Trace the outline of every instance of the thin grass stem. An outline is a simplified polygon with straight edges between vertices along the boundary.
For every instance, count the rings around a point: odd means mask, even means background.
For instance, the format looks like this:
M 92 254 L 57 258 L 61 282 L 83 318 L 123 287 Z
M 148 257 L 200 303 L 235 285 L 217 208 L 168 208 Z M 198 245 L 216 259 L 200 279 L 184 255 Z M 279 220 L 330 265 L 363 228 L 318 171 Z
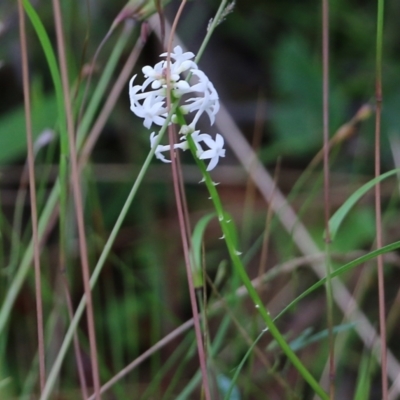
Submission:
M 380 144 L 381 130 L 381 114 L 383 97 L 382 90 L 382 62 L 383 40 L 384 12 L 384 0 L 378 0 L 376 46 L 376 86 L 375 90 L 376 106 L 375 135 L 375 177 L 380 176 L 380 156 L 381 148 Z M 380 254 L 377 258 L 378 287 L 379 305 L 379 321 L 381 340 L 381 368 L 382 390 L 382 400 L 388 400 L 387 360 L 386 325 L 385 298 L 385 290 L 383 264 L 383 258 Z M 383 247 L 382 230 L 381 201 L 381 187 L 379 181 L 375 186 L 375 203 L 376 225 L 376 244 L 378 250 Z
M 35 165 L 34 158 L 33 141 L 31 115 L 31 109 L 28 66 L 28 61 L 26 35 L 25 20 L 23 5 L 22 0 L 18 0 L 18 8 L 20 32 L 21 49 L 23 84 L 26 125 L 27 144 L 28 154 L 28 167 L 30 187 L 31 213 L 33 249 L 34 257 L 35 281 L 36 310 L 37 320 L 38 346 L 39 367 L 40 377 L 40 387 L 42 392 L 45 385 L 46 378 L 45 365 L 44 331 L 43 328 L 43 312 L 42 297 L 41 280 L 40 255 L 38 228 L 38 222 L 36 192 Z
M 196 337 L 200 367 L 202 372 L 203 388 L 206 400 L 211 400 L 210 387 L 209 388 L 206 356 L 201 329 L 197 302 L 196 299 L 196 293 L 193 281 L 190 257 L 190 232 L 186 231 L 189 225 L 188 220 L 187 209 L 185 208 L 183 199 L 185 196 L 183 189 L 183 184 L 179 182 L 182 176 L 178 171 L 178 164 L 173 145 L 175 141 L 174 127 L 169 126 L 169 139 L 172 164 L 172 171 L 175 199 L 177 207 L 179 224 L 183 248 L 190 299 L 194 321 L 194 325 Z M 172 103 L 171 96 L 171 80 L 170 71 L 172 44 L 177 25 L 182 14 L 184 8 L 186 4 L 186 0 L 182 0 L 172 25 L 168 41 L 167 50 L 167 74 L 166 78 L 167 84 L 167 108 L 170 112 Z
M 330 255 L 331 239 L 329 230 L 330 208 L 330 168 L 329 155 L 330 151 L 329 132 L 329 0 L 322 0 L 322 46 L 323 78 L 322 90 L 323 98 L 323 155 L 324 177 L 324 205 L 325 237 L 326 271 L 327 277 L 326 288 L 327 310 L 327 321 L 329 349 L 329 395 L 331 400 L 335 399 L 335 348 L 333 330 L 333 306 L 334 302 L 333 300 L 332 283 L 330 278 L 331 272 L 331 260 Z
M 71 161 L 71 169 L 72 189 L 76 211 L 76 216 L 78 228 L 80 254 L 84 287 L 85 293 L 87 300 L 87 320 L 89 336 L 90 352 L 93 382 L 96 400 L 100 400 L 100 383 L 96 339 L 93 306 L 90 284 L 90 273 L 88 259 L 82 200 L 76 150 L 74 127 L 73 116 L 71 104 L 67 65 L 60 4 L 58 0 L 53 0 L 53 6 L 59 59 L 64 98 L 68 136 L 70 161 Z

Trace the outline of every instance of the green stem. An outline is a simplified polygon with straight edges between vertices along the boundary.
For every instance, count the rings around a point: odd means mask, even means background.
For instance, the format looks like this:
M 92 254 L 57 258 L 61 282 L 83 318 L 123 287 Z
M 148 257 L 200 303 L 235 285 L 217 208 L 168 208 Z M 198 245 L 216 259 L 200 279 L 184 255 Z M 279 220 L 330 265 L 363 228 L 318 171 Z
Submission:
M 222 204 L 214 183 L 206 169 L 204 162 L 198 158 L 196 154 L 197 150 L 194 142 L 190 135 L 188 135 L 188 141 L 191 152 L 201 172 L 217 213 L 220 224 L 232 263 L 235 269 L 242 281 L 255 305 L 260 313 L 266 325 L 268 330 L 277 342 L 282 350 L 291 362 L 316 393 L 324 400 L 328 400 L 329 397 L 291 349 L 283 337 L 274 323 L 273 319 L 265 308 L 257 292 L 253 286 L 241 261 L 238 250 L 234 245 L 234 238 L 232 226 L 233 222 L 226 217 Z

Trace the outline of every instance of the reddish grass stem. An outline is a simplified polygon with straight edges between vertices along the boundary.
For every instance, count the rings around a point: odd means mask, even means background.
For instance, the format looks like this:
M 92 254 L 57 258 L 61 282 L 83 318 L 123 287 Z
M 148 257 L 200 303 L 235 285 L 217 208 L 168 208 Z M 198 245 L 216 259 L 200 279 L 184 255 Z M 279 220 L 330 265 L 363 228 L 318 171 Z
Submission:
M 83 399 L 87 399 L 89 395 L 88 396 L 88 391 L 83 362 L 81 353 L 80 348 L 78 335 L 75 331 L 73 341 L 76 360 L 77 370 Z M 71 322 L 73 319 L 73 305 L 70 293 L 68 282 L 64 271 L 61 271 L 61 276 L 62 284 L 64 288 L 65 295 L 67 308 L 70 320 Z
M 324 216 L 325 222 L 326 264 L 327 276 L 330 276 L 330 246 L 331 240 L 329 228 L 330 210 L 330 178 L 329 155 L 329 0 L 322 0 L 322 50 L 323 72 L 323 156 L 324 178 Z M 333 311 L 332 288 L 329 277 L 326 284 L 327 306 L 327 317 L 329 349 L 329 395 L 331 400 L 335 399 L 335 370 L 334 347 L 333 322 Z
M 387 370 L 386 337 L 386 323 L 385 300 L 384 271 L 383 273 L 383 256 L 379 255 L 377 258 L 378 288 L 379 296 L 379 314 L 381 343 L 381 360 L 382 382 L 382 399 L 386 400 L 388 397 Z M 380 132 L 381 116 L 382 96 L 381 87 L 377 82 L 376 103 L 375 145 L 375 177 L 380 176 Z M 375 202 L 376 224 L 376 238 L 377 250 L 383 247 L 382 232 L 381 203 L 381 196 L 380 183 L 378 182 L 375 186 Z
M 376 69 L 376 86 L 375 90 L 376 104 L 375 143 L 375 177 L 380 176 L 380 147 L 381 125 L 381 114 L 383 97 L 382 90 L 382 61 L 384 6 L 384 0 L 378 0 L 377 25 Z M 379 315 L 381 342 L 381 365 L 382 387 L 382 400 L 388 400 L 387 362 L 386 322 L 385 301 L 385 287 L 384 282 L 383 259 L 381 254 L 377 259 L 378 290 L 379 294 Z M 375 203 L 376 225 L 376 236 L 377 250 L 383 246 L 382 233 L 381 200 L 381 188 L 379 180 L 375 187 Z
M 44 388 L 46 379 L 45 372 L 45 353 L 44 342 L 43 319 L 43 310 L 42 303 L 41 282 L 40 251 L 38 233 L 38 220 L 36 195 L 35 172 L 31 112 L 29 80 L 27 47 L 25 21 L 22 0 L 18 0 L 18 4 L 20 35 L 22 64 L 23 86 L 25 111 L 27 144 L 30 188 L 31 212 L 34 258 L 35 280 L 36 311 L 37 317 L 38 347 L 40 386 L 42 392 Z
M 100 400 L 100 383 L 98 365 L 93 306 L 90 284 L 90 275 L 87 250 L 82 201 L 75 140 L 74 126 L 71 103 L 66 56 L 64 42 L 61 12 L 59 0 L 53 0 L 53 4 L 55 23 L 58 52 L 65 103 L 66 116 L 71 166 L 72 184 L 72 188 L 76 212 L 76 216 L 78 229 L 80 254 L 82 270 L 84 289 L 87 301 L 87 318 L 91 360 L 93 383 L 96 400 Z
M 201 329 L 195 290 L 192 278 L 192 270 L 190 262 L 190 250 L 189 246 L 190 240 L 190 234 L 187 230 L 189 226 L 187 212 L 186 204 L 184 200 L 185 195 L 183 191 L 183 185 L 180 181 L 182 176 L 178 171 L 178 164 L 175 152 L 173 148 L 174 138 L 174 131 L 172 127 L 169 128 L 169 138 L 172 167 L 173 183 L 176 203 L 178 212 L 178 216 L 184 255 L 191 304 L 199 358 L 200 366 L 202 373 L 204 395 L 206 400 L 211 400 L 210 387 L 209 388 L 206 360 L 206 357 Z M 182 13 L 183 9 L 186 4 L 186 0 L 182 0 L 171 29 L 170 35 L 167 47 L 167 72 L 166 76 L 167 84 L 167 109 L 171 110 L 170 72 L 172 43 L 178 22 Z

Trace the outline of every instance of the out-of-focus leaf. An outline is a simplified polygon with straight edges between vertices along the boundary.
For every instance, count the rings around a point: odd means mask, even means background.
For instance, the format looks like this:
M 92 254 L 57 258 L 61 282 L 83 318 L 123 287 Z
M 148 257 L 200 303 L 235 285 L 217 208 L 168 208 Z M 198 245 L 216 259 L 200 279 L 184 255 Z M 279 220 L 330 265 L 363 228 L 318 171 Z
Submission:
M 298 337 L 291 342 L 289 344 L 293 351 L 298 351 L 311 344 L 322 340 L 328 337 L 329 333 L 328 328 L 322 331 L 312 335 L 312 328 L 306 328 Z M 333 327 L 332 331 L 334 335 L 335 334 L 348 331 L 348 330 L 353 329 L 356 323 L 352 321 L 352 323 L 343 324 Z
M 312 55 L 304 42 L 297 37 L 287 37 L 279 46 L 275 56 L 273 68 L 273 81 L 280 98 L 274 106 L 271 115 L 271 121 L 275 138 L 273 145 L 275 150 L 280 150 L 283 154 L 298 156 L 307 152 L 312 151 L 321 146 L 322 138 L 322 68 L 320 59 Z M 347 107 L 346 98 L 341 87 L 335 83 L 332 77 L 330 96 L 330 124 L 333 131 L 342 125 L 345 120 L 345 111 Z
M 343 222 L 340 234 L 336 235 L 335 239 L 332 244 L 332 251 L 345 252 L 343 253 L 359 248 L 363 248 L 367 243 L 371 243 L 375 236 L 375 217 L 374 210 L 370 208 L 358 206 L 353 208 L 352 210 Z
M 0 164 L 4 164 L 16 158 L 25 156 L 26 152 L 26 128 L 24 108 L 25 107 L 21 106 L 0 118 Z M 35 140 L 43 130 L 47 128 L 54 128 L 57 117 L 57 104 L 53 95 L 44 98 L 39 104 L 33 105 L 32 110 L 32 131 Z

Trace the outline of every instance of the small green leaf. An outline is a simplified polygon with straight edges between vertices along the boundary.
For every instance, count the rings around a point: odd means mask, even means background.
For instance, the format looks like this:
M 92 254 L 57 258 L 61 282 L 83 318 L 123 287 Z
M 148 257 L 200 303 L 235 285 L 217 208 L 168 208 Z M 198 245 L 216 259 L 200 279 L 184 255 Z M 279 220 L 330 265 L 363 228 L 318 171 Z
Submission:
M 4 164 L 18 157 L 25 156 L 27 147 L 26 142 L 26 136 L 25 115 L 23 107 L 19 107 L 0 119 L 0 164 Z M 34 104 L 32 108 L 32 128 L 34 140 L 42 131 L 47 128 L 53 128 L 57 119 L 57 103 L 53 94 L 45 98 L 37 104 Z

